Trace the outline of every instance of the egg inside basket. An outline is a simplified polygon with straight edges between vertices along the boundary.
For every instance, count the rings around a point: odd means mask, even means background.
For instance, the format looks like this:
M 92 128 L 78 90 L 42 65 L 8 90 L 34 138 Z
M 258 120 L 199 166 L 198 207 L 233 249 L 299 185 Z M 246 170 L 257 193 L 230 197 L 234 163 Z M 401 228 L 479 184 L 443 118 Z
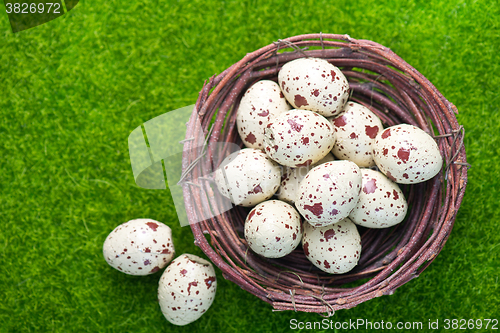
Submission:
M 463 143 L 464 131 L 456 119 L 457 110 L 424 76 L 389 49 L 372 41 L 354 39 L 348 36 L 320 33 L 296 36 L 277 41 L 248 54 L 241 60 L 204 84 L 188 124 L 183 157 L 183 169 L 186 180 L 183 184 L 184 199 L 188 218 L 195 238 L 195 243 L 222 272 L 223 276 L 271 305 L 276 310 L 289 310 L 333 314 L 335 310 L 350 308 L 375 297 L 392 294 L 397 288 L 420 275 L 442 249 L 451 232 L 467 183 L 467 163 Z M 235 206 L 229 210 L 205 171 L 215 169 L 236 147 L 243 147 L 236 126 L 236 112 L 242 95 L 254 83 L 263 79 L 276 81 L 279 69 L 286 63 L 301 57 L 321 58 L 340 68 L 348 80 L 351 91 L 350 100 L 366 106 L 382 120 L 384 127 L 405 123 L 417 126 L 435 138 L 444 161 L 442 171 L 432 179 L 423 183 L 400 186 L 410 206 L 404 222 L 393 227 L 384 229 L 369 229 L 360 227 L 362 251 L 358 265 L 350 272 L 343 274 L 327 274 L 314 267 L 306 258 L 300 246 L 289 255 L 278 259 L 266 259 L 250 251 L 243 235 L 243 225 L 250 208 Z

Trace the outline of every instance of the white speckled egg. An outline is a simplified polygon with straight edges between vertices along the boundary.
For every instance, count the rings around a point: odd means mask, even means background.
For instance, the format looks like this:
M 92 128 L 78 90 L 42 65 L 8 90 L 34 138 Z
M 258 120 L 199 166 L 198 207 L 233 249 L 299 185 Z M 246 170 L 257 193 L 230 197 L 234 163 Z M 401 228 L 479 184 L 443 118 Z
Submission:
M 270 200 L 261 203 L 251 210 L 246 219 L 244 227 L 244 236 L 250 248 L 256 253 L 267 258 L 280 258 L 289 254 L 297 247 L 301 240 L 302 234 L 301 217 L 297 211 L 288 203 L 278 200 Z
M 286 98 L 294 108 L 314 111 L 326 117 L 334 116 L 342 111 L 349 97 L 349 85 L 347 80 L 341 70 L 324 59 L 312 58 L 300 58 L 284 64 L 278 75 L 278 82 Z
M 324 226 L 337 223 L 347 217 L 356 205 L 358 200 L 362 182 L 361 172 L 358 166 L 354 163 L 350 161 L 334 161 L 322 164 L 312 169 L 300 183 L 299 192 L 295 205 L 300 214 L 313 226 Z
M 159 282 L 158 295 L 159 304 L 162 312 L 167 320 L 171 323 L 180 326 L 186 325 L 200 318 L 209 308 L 213 302 L 216 292 L 217 284 L 215 271 L 211 263 L 195 255 L 189 254 L 184 254 L 174 259 L 164 272 L 161 277 Z
M 330 122 L 324 117 L 314 112 L 294 109 L 280 114 L 270 122 L 265 130 L 264 146 L 266 154 L 281 165 L 292 167 L 297 167 L 308 166 L 319 161 L 329 153 L 335 142 L 335 133 Z
M 357 205 L 351 212 L 349 217 L 355 224 L 370 228 L 385 228 L 393 226 L 403 221 L 406 215 L 408 207 L 405 197 L 397 184 L 390 180 L 379 171 L 368 169 L 361 169 L 362 175 L 362 188 Z
M 372 143 L 374 160 L 379 169 L 389 178 L 398 183 L 407 184 L 423 182 L 432 178 L 440 172 L 443 164 L 443 160 L 437 144 L 433 138 L 421 129 L 415 126 L 406 124 L 402 124 L 389 127 L 379 133 Z
M 103 255 L 108 264 L 114 268 L 124 273 L 132 275 L 146 275 L 154 273 L 165 267 L 172 259 L 175 254 L 174 245 L 172 239 L 172 233 L 170 227 L 160 222 L 150 219 L 135 219 L 124 223 L 115 228 L 107 237 L 103 245 Z
M 360 167 L 370 167 L 375 165 L 372 155 L 372 142 L 378 133 L 383 130 L 382 123 L 378 116 L 366 107 L 360 104 L 353 102 L 348 102 L 343 113 L 335 117 L 329 118 L 336 133 L 336 139 L 332 152 L 338 159 L 349 160 L 355 163 Z
M 249 207 L 253 206 L 272 197 L 279 187 L 281 179 L 281 167 L 267 156 L 264 152 L 258 149 L 246 148 L 232 154 L 225 158 L 215 173 L 215 182 L 221 194 L 231 200 L 233 204 Z
M 333 155 L 329 152 L 325 157 L 316 163 L 310 166 L 295 168 L 286 168 L 286 173 L 283 175 L 280 186 L 276 193 L 276 197 L 280 200 L 293 204 L 295 203 L 299 187 L 302 180 L 311 169 L 321 164 L 335 160 Z
M 270 80 L 261 80 L 252 85 L 245 93 L 242 98 L 238 107 L 236 120 L 237 124 L 237 128 L 239 135 L 246 147 L 253 148 L 263 149 L 264 130 L 270 120 L 279 114 L 287 111 L 292 108 L 287 102 L 277 83 Z
M 323 271 L 333 274 L 341 274 L 351 271 L 357 264 L 361 254 L 361 238 L 356 226 L 349 218 L 346 218 L 335 224 L 323 227 L 314 227 L 307 223 L 304 223 L 304 230 L 302 242 L 303 251 L 307 258 L 317 267 Z

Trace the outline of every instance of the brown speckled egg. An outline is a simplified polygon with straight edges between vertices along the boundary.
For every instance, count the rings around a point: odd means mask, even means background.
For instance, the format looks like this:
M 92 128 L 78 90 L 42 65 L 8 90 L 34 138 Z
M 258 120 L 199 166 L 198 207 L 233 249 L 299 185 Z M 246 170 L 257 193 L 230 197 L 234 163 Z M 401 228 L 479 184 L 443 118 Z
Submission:
M 349 85 L 347 80 L 341 70 L 324 59 L 312 58 L 301 58 L 285 63 L 278 74 L 278 82 L 286 98 L 294 108 L 314 111 L 326 117 L 334 116 L 342 111 L 349 97 Z
M 332 152 L 338 159 L 349 160 L 355 163 L 360 167 L 370 167 L 375 165 L 372 155 L 372 142 L 378 133 L 383 130 L 382 122 L 373 112 L 363 105 L 353 102 L 348 102 L 343 113 L 335 117 L 329 118 L 336 133 L 336 139 Z
M 292 108 L 287 102 L 277 83 L 270 80 L 261 80 L 252 85 L 245 93 L 242 98 L 238 107 L 236 120 L 237 124 L 237 129 L 241 139 L 246 147 L 253 148 L 263 149 L 264 130 L 270 120 L 279 114 L 287 111 Z
M 393 226 L 403 221 L 406 215 L 408 207 L 405 197 L 397 184 L 390 180 L 379 171 L 368 169 L 361 169 L 362 175 L 362 188 L 357 205 L 350 214 L 349 217 L 355 224 L 370 228 L 385 228 Z
M 433 138 L 421 129 L 415 126 L 406 124 L 402 124 L 389 127 L 379 133 L 372 143 L 374 160 L 379 169 L 389 178 L 397 183 L 408 184 L 423 182 L 432 178 L 440 172 L 443 164 L 443 160 L 437 144 Z
M 150 219 L 135 219 L 124 223 L 115 228 L 107 237 L 103 245 L 103 256 L 109 265 L 124 273 L 132 275 L 146 275 L 154 273 L 165 267 L 172 259 L 175 254 L 174 245 L 172 239 L 172 233 L 170 227 L 160 222 Z
M 249 207 L 254 206 L 259 203 L 272 197 L 279 187 L 281 179 L 281 167 L 271 159 L 262 151 L 258 149 L 246 148 L 232 154 L 225 158 L 215 173 L 215 182 L 219 191 L 234 204 Z
M 270 200 L 261 203 L 251 210 L 246 219 L 244 227 L 244 236 L 250 248 L 256 253 L 267 258 L 280 258 L 289 254 L 297 247 L 301 240 L 302 234 L 301 218 L 298 212 L 288 203 L 278 200 Z
M 304 223 L 304 230 L 302 242 L 303 251 L 307 258 L 317 267 L 323 271 L 333 274 L 341 274 L 351 271 L 357 264 L 361 254 L 361 238 L 356 226 L 348 217 L 335 224 L 323 227 L 314 227 L 307 223 Z
M 186 325 L 200 318 L 209 308 L 213 302 L 216 292 L 217 284 L 215 271 L 211 263 L 195 255 L 189 254 L 183 254 L 173 260 L 161 276 L 158 289 L 158 299 L 161 310 L 165 317 L 170 323 L 180 326 Z
M 294 109 L 280 114 L 270 122 L 265 130 L 264 146 L 266 154 L 281 165 L 292 167 L 297 167 L 308 166 L 319 161 L 329 153 L 335 142 L 335 133 L 330 122 L 324 117 L 314 112 Z
M 335 160 L 333 155 L 329 152 L 325 157 L 316 163 L 310 166 L 304 167 L 295 168 L 291 168 L 287 167 L 282 178 L 280 186 L 276 193 L 276 197 L 280 200 L 293 204 L 295 203 L 299 187 L 302 180 L 307 174 L 311 169 L 321 164 Z
M 358 166 L 354 163 L 350 161 L 334 161 L 322 164 L 312 169 L 300 183 L 299 192 L 295 205 L 300 214 L 313 226 L 324 226 L 337 223 L 347 217 L 356 205 L 358 200 L 362 182 L 361 172 Z

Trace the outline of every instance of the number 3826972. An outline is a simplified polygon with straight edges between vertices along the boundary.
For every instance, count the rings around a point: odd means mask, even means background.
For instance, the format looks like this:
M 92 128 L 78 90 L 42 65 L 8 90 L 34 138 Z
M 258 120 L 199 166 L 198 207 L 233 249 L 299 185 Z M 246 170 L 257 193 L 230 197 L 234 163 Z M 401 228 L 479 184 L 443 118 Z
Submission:
M 60 14 L 61 7 L 60 3 L 6 3 L 6 10 L 8 14 L 12 13 L 19 14 L 31 14 L 40 13 L 38 14 L 47 13 L 45 14 L 51 13 Z

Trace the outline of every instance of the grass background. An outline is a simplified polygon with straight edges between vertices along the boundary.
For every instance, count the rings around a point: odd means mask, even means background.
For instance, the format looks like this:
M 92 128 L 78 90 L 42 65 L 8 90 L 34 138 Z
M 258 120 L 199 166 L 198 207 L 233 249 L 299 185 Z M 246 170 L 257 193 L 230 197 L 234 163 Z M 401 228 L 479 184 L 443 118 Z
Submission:
M 289 312 L 273 313 L 270 306 L 219 276 L 218 294 L 212 307 L 199 321 L 185 327 L 174 327 L 163 318 L 156 300 L 156 288 L 160 273 L 145 277 L 126 276 L 108 266 L 102 256 L 102 243 L 109 232 L 119 224 L 134 218 L 149 217 L 166 223 L 173 228 L 177 253 L 204 254 L 194 245 L 190 228 L 178 226 L 169 191 L 140 189 L 135 185 L 129 160 L 127 138 L 132 130 L 151 118 L 195 102 L 204 80 L 222 71 L 249 52 L 282 38 L 312 32 L 349 34 L 354 38 L 374 40 L 392 49 L 429 79 L 459 110 L 458 120 L 465 128 L 469 169 L 469 184 L 451 236 L 440 255 L 420 277 L 398 289 L 394 295 L 377 298 L 349 310 L 338 311 L 331 319 L 338 321 L 361 318 L 371 321 L 423 321 L 425 326 L 428 320 L 500 318 L 500 245 L 498 196 L 500 165 L 500 3 L 496 0 L 463 1 L 375 0 L 304 1 L 290 0 L 257 1 L 161 0 L 92 2 L 83 0 L 75 9 L 62 17 L 41 26 L 13 35 L 2 3 L 0 11 L 0 332 L 182 332 L 195 331 L 218 332 L 281 332 L 290 330 L 290 320 L 320 321 L 320 315 Z

